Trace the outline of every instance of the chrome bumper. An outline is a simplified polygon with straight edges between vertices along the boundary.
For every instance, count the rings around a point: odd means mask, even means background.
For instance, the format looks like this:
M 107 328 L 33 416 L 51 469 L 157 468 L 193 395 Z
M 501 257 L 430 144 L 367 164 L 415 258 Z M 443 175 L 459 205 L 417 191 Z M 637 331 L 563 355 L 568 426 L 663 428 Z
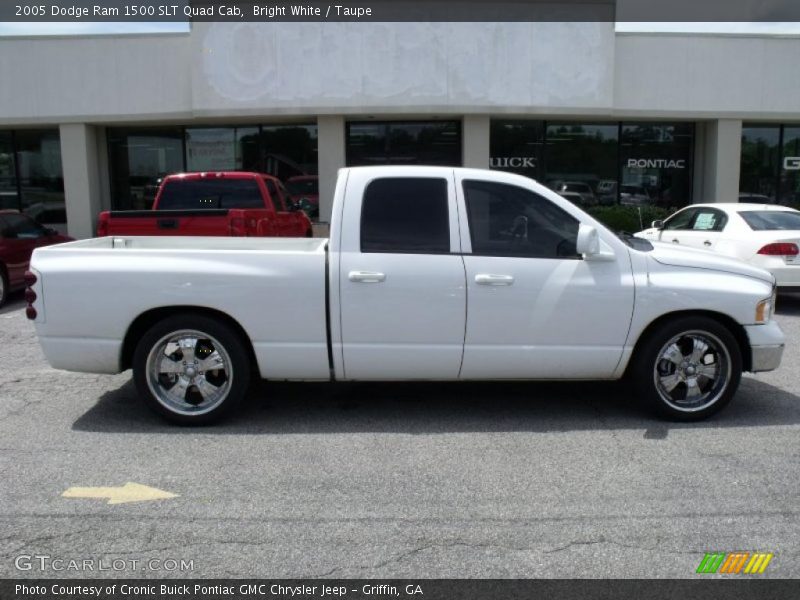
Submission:
M 759 346 L 751 347 L 751 355 L 752 361 L 751 372 L 758 372 L 771 371 L 777 369 L 781 362 L 784 349 L 783 345 L 775 346 Z

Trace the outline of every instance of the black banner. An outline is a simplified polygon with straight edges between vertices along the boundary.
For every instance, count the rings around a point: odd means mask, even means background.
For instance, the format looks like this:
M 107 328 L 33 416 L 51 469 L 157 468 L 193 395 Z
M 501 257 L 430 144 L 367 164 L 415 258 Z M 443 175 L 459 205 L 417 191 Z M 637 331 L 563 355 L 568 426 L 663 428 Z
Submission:
M 371 600 L 408 599 L 431 600 L 515 600 L 530 599 L 557 600 L 619 600 L 626 599 L 657 600 L 794 600 L 800 596 L 800 582 L 795 580 L 768 580 L 737 577 L 707 579 L 699 575 L 697 579 L 677 580 L 350 580 L 117 580 L 110 579 L 16 580 L 0 580 L 0 600 L 162 600 L 301 600 L 322 599 Z

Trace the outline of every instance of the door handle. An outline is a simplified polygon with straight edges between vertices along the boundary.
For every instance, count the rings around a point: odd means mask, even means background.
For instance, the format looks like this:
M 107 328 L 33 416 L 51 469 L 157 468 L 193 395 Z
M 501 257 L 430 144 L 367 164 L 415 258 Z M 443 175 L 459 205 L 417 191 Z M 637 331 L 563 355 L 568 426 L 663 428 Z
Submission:
M 676 238 L 677 239 L 673 239 L 672 242 L 675 243 L 680 243 L 678 239 Z
M 349 271 L 348 278 L 351 282 L 370 283 L 377 283 L 385 281 L 386 277 L 384 273 L 365 271 Z
M 712 244 L 713 243 L 709 240 L 707 240 L 702 243 L 706 246 L 711 246 Z
M 514 277 L 509 275 L 487 274 L 479 274 L 475 276 L 475 282 L 480 285 L 499 286 L 508 286 L 514 284 Z

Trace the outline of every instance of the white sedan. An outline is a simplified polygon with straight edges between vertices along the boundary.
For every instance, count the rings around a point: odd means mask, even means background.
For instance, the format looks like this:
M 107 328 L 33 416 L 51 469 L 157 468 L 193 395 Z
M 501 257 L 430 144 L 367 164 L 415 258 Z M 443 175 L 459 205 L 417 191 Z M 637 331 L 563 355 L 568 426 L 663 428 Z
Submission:
M 742 260 L 771 272 L 775 277 L 780 291 L 800 291 L 800 211 L 780 205 L 744 203 L 691 204 L 663 221 L 654 221 L 651 227 L 635 234 L 641 238 L 709 250 Z

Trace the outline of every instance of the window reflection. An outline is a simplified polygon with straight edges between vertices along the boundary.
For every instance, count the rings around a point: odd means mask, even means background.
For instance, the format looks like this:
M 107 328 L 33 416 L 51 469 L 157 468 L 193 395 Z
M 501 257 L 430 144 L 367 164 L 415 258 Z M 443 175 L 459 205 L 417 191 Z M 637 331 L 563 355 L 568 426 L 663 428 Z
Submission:
M 459 166 L 462 162 L 461 139 L 461 124 L 457 121 L 415 121 L 411 122 L 351 122 L 347 124 L 346 161 L 348 166 L 422 164 L 426 165 Z

